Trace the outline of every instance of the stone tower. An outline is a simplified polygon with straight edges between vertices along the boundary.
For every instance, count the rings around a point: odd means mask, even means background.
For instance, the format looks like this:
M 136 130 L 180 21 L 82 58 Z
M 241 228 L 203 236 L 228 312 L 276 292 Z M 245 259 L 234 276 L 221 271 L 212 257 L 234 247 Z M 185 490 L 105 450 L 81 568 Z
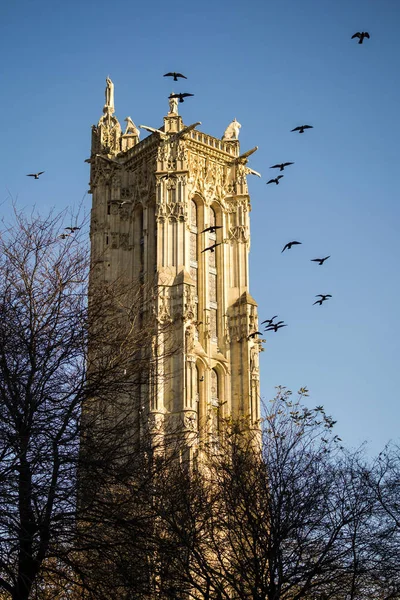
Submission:
M 196 438 L 217 441 L 223 419 L 230 416 L 248 419 L 254 426 L 260 417 L 259 378 L 258 356 L 261 340 L 248 336 L 258 328 L 257 307 L 249 292 L 249 275 L 248 260 L 250 244 L 249 216 L 250 206 L 246 177 L 250 173 L 259 175 L 246 166 L 247 158 L 256 148 L 240 156 L 238 136 L 240 124 L 235 120 L 229 125 L 221 139 L 199 132 L 196 128 L 200 123 L 185 127 L 178 112 L 178 100 L 169 98 L 169 110 L 160 129 L 144 128 L 152 133 L 141 141 L 139 131 L 128 116 L 125 133 L 114 115 L 114 85 L 107 78 L 106 99 L 102 117 L 92 129 L 90 192 L 93 196 L 91 219 L 91 244 L 92 260 L 98 263 L 92 275 L 92 291 L 95 280 L 109 281 L 121 277 L 141 282 L 154 290 L 154 312 L 158 323 L 170 322 L 177 351 L 161 360 L 159 375 L 147 389 L 143 402 L 149 427 L 159 432 L 168 430 L 171 424 Z

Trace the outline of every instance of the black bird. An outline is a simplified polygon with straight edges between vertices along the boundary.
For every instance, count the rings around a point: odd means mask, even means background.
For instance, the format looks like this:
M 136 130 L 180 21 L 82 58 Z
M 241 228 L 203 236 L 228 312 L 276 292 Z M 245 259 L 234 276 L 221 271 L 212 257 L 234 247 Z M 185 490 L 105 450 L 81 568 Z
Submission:
M 63 233 L 58 236 L 58 237 L 62 239 L 65 239 L 70 236 L 70 234 L 64 233 Z
M 267 184 L 269 184 L 274 183 L 278 185 L 279 183 L 279 179 L 283 178 L 283 175 L 280 175 L 275 178 L 268 181 Z
M 329 294 L 322 295 L 324 294 L 318 294 L 320 295 L 316 295 L 316 297 L 320 297 L 321 298 L 312 304 L 314 305 L 316 304 L 323 305 L 321 304 L 329 298 L 333 296 Z
M 66 227 L 65 230 L 69 230 L 72 233 L 78 230 L 80 230 L 80 227 Z
M 258 335 L 262 335 L 262 332 L 256 331 L 254 332 L 253 332 L 247 336 L 247 340 L 249 340 L 256 337 Z
M 169 72 L 169 73 L 162 75 L 165 77 L 173 77 L 173 81 L 178 81 L 178 78 L 183 78 L 187 79 L 187 77 L 180 73 L 173 72 Z
M 266 325 L 266 329 L 273 326 L 282 324 L 283 323 L 285 322 L 282 320 L 275 323 L 273 321 L 270 325 Z
M 39 179 L 39 176 L 45 172 L 43 171 L 41 172 L 29 174 L 27 174 L 27 176 L 32 177 L 36 178 L 34 179 Z
M 216 230 L 222 228 L 222 226 L 210 226 L 206 228 L 200 233 L 210 232 L 211 233 L 215 233 Z
M 357 43 L 362 44 L 364 39 L 365 38 L 370 38 L 370 36 L 368 32 L 356 32 L 350 39 L 359 38 L 359 42 Z
M 313 126 L 307 125 L 303 125 L 301 126 L 296 127 L 290 131 L 293 131 L 291 132 L 299 131 L 300 134 L 304 133 L 304 130 L 309 128 L 313 128 Z
M 295 163 L 293 162 L 284 162 L 286 163 L 277 164 L 270 167 L 271 168 L 279 168 L 281 172 L 282 171 L 283 171 L 285 167 L 291 165 Z
M 326 260 L 330 258 L 330 255 L 323 258 L 321 258 L 311 259 L 311 262 L 317 262 L 320 264 L 318 265 L 323 265 L 323 264 Z
M 266 326 L 272 325 L 272 324 L 274 320 L 274 319 L 278 317 L 278 315 L 276 315 L 274 316 L 270 319 L 264 320 L 264 321 L 260 323 L 262 324 L 267 323 L 268 325 Z
M 179 93 L 177 94 L 170 94 L 169 98 L 178 98 L 180 103 L 184 102 L 184 98 L 187 97 L 194 96 L 194 94 L 188 93 Z
M 288 243 L 282 248 L 284 249 L 280 252 L 282 253 L 287 249 L 292 249 L 290 248 L 294 245 L 299 245 L 303 243 L 297 241 L 293 241 Z
M 220 245 L 221 245 L 221 243 L 217 243 L 213 245 L 204 249 L 203 251 L 202 249 L 202 253 L 208 251 L 209 249 L 212 253 L 214 252 L 216 247 Z
M 277 323 L 273 323 L 268 327 L 264 330 L 267 331 L 272 331 L 276 332 L 281 328 L 287 326 L 287 324 L 283 324 L 283 322 L 279 322 Z

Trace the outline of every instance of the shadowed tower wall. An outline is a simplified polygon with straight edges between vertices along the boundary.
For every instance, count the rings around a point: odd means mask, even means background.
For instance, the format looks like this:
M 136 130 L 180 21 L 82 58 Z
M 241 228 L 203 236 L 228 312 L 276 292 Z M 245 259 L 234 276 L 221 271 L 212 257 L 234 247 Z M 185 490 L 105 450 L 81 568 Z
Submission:
M 103 115 L 92 131 L 90 190 L 93 197 L 91 217 L 91 237 L 92 269 L 90 295 L 104 282 L 119 280 L 143 285 L 143 311 L 152 311 L 158 331 L 154 346 L 159 357 L 140 393 L 141 417 L 152 431 L 161 433 L 178 427 L 182 432 L 204 441 L 217 441 L 222 420 L 228 416 L 249 418 L 251 424 L 256 424 L 260 416 L 258 355 L 261 341 L 247 336 L 258 328 L 256 303 L 249 294 L 249 277 L 248 260 L 250 244 L 249 214 L 250 206 L 246 177 L 252 171 L 246 166 L 247 156 L 240 156 L 237 121 L 230 124 L 221 140 L 184 125 L 175 99 L 169 100 L 169 111 L 162 126 L 140 141 L 139 131 L 129 117 L 124 134 L 114 112 L 114 86 L 108 78 Z M 162 353 L 165 324 L 170 324 L 174 353 Z M 213 252 L 203 250 L 218 243 Z M 215 225 L 215 231 L 203 230 Z

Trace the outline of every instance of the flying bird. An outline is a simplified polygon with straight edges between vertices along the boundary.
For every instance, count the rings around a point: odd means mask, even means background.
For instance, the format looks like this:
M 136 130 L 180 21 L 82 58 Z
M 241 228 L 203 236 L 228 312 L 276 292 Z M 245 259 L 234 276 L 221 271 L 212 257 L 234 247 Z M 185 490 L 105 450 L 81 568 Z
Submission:
M 34 179 L 39 179 L 39 176 L 45 172 L 43 171 L 41 172 L 29 174 L 27 174 L 27 176 L 32 177 L 36 178 Z
M 306 129 L 313 128 L 313 126 L 307 125 L 304 125 L 296 127 L 290 131 L 294 132 L 297 131 L 301 134 L 305 132 L 303 131 Z
M 253 339 L 254 338 L 258 335 L 262 335 L 262 332 L 256 331 L 254 332 L 253 332 L 247 336 L 247 340 Z
M 310 259 L 312 263 L 313 262 L 318 262 L 319 265 L 323 265 L 323 264 L 326 260 L 330 258 L 330 255 L 323 258 Z
M 211 233 L 215 233 L 216 230 L 222 228 L 222 226 L 218 226 L 216 225 L 214 226 L 210 226 L 204 229 L 201 233 L 209 232 Z
M 350 39 L 359 38 L 359 42 L 357 43 L 362 44 L 364 39 L 365 38 L 370 38 L 370 36 L 368 32 L 356 32 Z
M 281 172 L 282 171 L 283 171 L 285 167 L 291 165 L 295 163 L 293 162 L 284 162 L 286 163 L 277 164 L 270 167 L 271 169 L 274 168 L 279 168 Z
M 272 325 L 274 320 L 274 319 L 278 317 L 278 315 L 276 315 L 274 316 L 270 319 L 264 320 L 264 321 L 260 323 L 262 324 L 266 323 L 269 324 L 265 327 Z
M 273 323 L 264 330 L 267 331 L 272 331 L 276 332 L 281 328 L 287 326 L 287 324 L 285 324 L 281 321 L 282 322 L 274 323 Z
M 194 96 L 194 94 L 188 93 L 179 93 L 177 94 L 170 94 L 169 98 L 178 98 L 180 103 L 184 102 L 184 98 L 192 96 Z
M 203 251 L 202 249 L 202 253 L 208 251 L 209 249 L 212 253 L 214 252 L 216 247 L 222 244 L 220 243 L 222 242 L 218 243 L 217 243 L 211 246 L 206 248 Z
M 65 230 L 68 230 L 72 233 L 80 229 L 80 227 L 65 227 Z
M 303 243 L 297 241 L 293 241 L 288 243 L 282 248 L 284 249 L 280 252 L 282 253 L 287 249 L 291 249 L 293 245 L 299 245 Z
M 278 185 L 279 183 L 279 179 L 283 178 L 283 175 L 280 175 L 275 178 L 268 181 L 267 184 L 269 184 L 274 183 Z
M 64 233 L 63 233 L 58 236 L 58 237 L 62 239 L 65 239 L 70 236 L 70 234 Z
M 319 297 L 320 299 L 313 303 L 313 305 L 317 304 L 322 305 L 323 302 L 327 300 L 327 299 L 332 297 L 332 295 L 328 294 L 320 294 L 315 296 L 318 298 Z
M 178 78 L 182 78 L 187 79 L 187 77 L 180 73 L 173 72 L 169 72 L 169 73 L 162 75 L 165 77 L 173 77 L 173 81 L 178 81 Z
M 266 331 L 270 329 L 271 328 L 273 329 L 278 326 L 280 326 L 285 322 L 282 320 L 276 323 L 273 323 L 273 321 L 270 325 L 266 325 L 265 330 Z

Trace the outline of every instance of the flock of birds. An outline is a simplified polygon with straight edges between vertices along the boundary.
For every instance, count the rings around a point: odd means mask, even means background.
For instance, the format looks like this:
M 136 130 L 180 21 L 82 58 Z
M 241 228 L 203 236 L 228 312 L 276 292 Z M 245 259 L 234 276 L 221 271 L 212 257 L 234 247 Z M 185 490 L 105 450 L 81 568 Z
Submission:
M 282 320 L 275 322 L 279 315 L 274 316 L 261 322 L 262 325 L 265 324 L 265 332 L 270 331 L 276 332 L 280 329 L 287 326 Z M 359 39 L 358 43 L 362 44 L 365 38 L 369 40 L 370 36 L 368 32 L 357 32 L 352 35 L 351 39 Z M 80 227 L 65 227 L 65 232 L 59 235 L 59 238 L 64 239 L 75 233 Z M 171 93 L 169 96 L 170 99 L 176 98 L 182 103 L 186 97 L 194 96 L 194 94 L 186 93 Z M 186 79 L 188 78 L 180 72 L 167 72 L 163 77 L 172 77 L 173 81 L 177 82 L 179 78 Z M 331 294 L 319 294 L 315 296 L 318 299 L 312 305 L 318 304 L 320 306 L 332 296 Z M 272 165 L 270 169 L 279 169 L 279 172 L 284 171 L 286 167 L 293 165 L 295 162 L 285 162 Z M 297 132 L 303 135 L 306 129 L 313 129 L 312 125 L 303 124 L 298 126 L 291 130 L 291 132 Z M 297 245 L 301 245 L 303 243 L 296 240 L 285 243 L 281 253 Z M 201 233 L 209 233 L 213 234 L 223 226 L 213 225 L 204 229 Z M 330 258 L 330 255 L 320 258 L 315 258 L 310 260 L 321 266 Z M 216 243 L 203 249 L 202 253 L 209 251 L 211 253 L 215 252 L 215 248 L 222 244 L 222 242 Z M 283 177 L 280 173 L 276 178 L 271 178 L 266 185 L 274 183 L 278 185 Z M 46 171 L 38 171 L 40 172 L 27 174 L 27 176 L 37 180 Z M 258 331 L 254 331 L 247 336 L 248 341 L 264 333 Z M 122 201 L 121 205 L 126 203 Z
M 261 324 L 265 324 L 265 328 L 264 332 L 271 331 L 277 332 L 280 329 L 287 326 L 283 321 L 274 321 L 279 317 L 275 314 L 272 318 L 262 321 Z M 314 297 L 318 299 L 312 304 L 320 306 L 330 298 L 332 298 L 332 294 L 319 294 Z M 370 36 L 368 32 L 356 32 L 350 39 L 359 39 L 358 43 L 362 44 L 365 38 L 369 40 Z M 294 162 L 285 162 L 275 164 L 270 167 L 272 169 L 279 169 L 279 173 L 283 171 L 288 167 L 294 164 Z M 303 135 L 306 129 L 312 129 L 314 126 L 305 124 L 298 126 L 291 130 L 291 132 L 297 132 Z M 298 241 L 294 240 L 285 244 L 281 252 L 282 253 L 286 250 L 290 250 L 293 246 L 302 244 Z M 330 258 L 330 255 L 324 257 L 311 259 L 311 262 L 314 262 L 321 266 Z M 280 173 L 277 177 L 270 179 L 266 184 L 274 184 L 278 185 L 283 177 Z M 248 340 L 264 334 L 261 331 L 254 331 L 247 336 Z
M 277 322 L 274 320 L 279 317 L 276 315 L 271 318 L 263 321 L 260 323 L 265 325 L 264 332 L 272 331 L 276 333 L 280 329 L 287 326 L 282 320 Z M 318 299 L 312 305 L 319 304 L 320 306 L 333 295 L 330 294 L 319 294 L 315 296 Z M 278 169 L 281 173 L 285 168 L 294 164 L 294 162 L 284 162 L 275 164 L 270 167 L 272 169 Z M 298 126 L 291 130 L 291 132 L 297 132 L 302 135 L 306 129 L 312 129 L 314 126 L 305 124 Z M 297 240 L 293 240 L 286 243 L 281 251 L 281 253 L 292 248 L 294 246 L 303 244 Z M 321 266 L 330 258 L 330 255 L 324 257 L 311 259 L 311 262 L 314 262 Z M 275 178 L 271 178 L 266 185 L 274 183 L 278 185 L 283 177 L 283 175 L 279 175 Z M 263 335 L 263 333 L 259 331 L 253 331 L 247 338 L 248 340 L 254 338 L 259 335 Z
M 188 93 L 176 93 L 178 94 L 171 93 L 169 97 L 171 99 L 175 98 L 179 100 L 180 104 L 184 102 L 184 98 L 192 96 L 194 96 L 194 94 Z M 164 74 L 164 77 L 173 77 L 173 81 L 177 82 L 179 77 L 180 78 L 186 79 L 188 78 L 184 75 L 180 73 L 174 72 L 171 72 Z
M 282 320 L 275 322 L 279 315 L 275 315 L 270 319 L 265 320 L 260 324 L 265 324 L 265 331 L 272 331 L 276 332 L 280 329 L 287 326 Z M 286 167 L 293 165 L 295 162 L 285 162 L 272 165 L 270 169 L 279 169 L 279 172 L 284 171 Z M 313 304 L 317 304 L 321 305 L 333 295 L 329 294 L 319 294 L 315 296 L 317 299 Z M 188 79 L 183 73 L 173 72 L 168 72 L 163 77 L 172 77 L 174 81 L 178 81 L 178 78 Z M 297 126 L 290 132 L 297 132 L 303 135 L 306 129 L 313 129 L 312 125 L 305 124 Z M 194 95 L 187 93 L 172 93 L 168 98 L 177 98 L 180 102 L 184 102 L 184 98 Z M 294 240 L 286 243 L 281 252 L 283 253 L 286 250 L 290 250 L 293 246 L 302 244 L 298 241 Z M 216 248 L 223 243 L 221 242 L 215 243 L 203 249 L 202 253 L 207 252 L 214 253 Z M 206 228 L 200 233 L 214 233 L 223 226 L 214 225 Z M 330 258 L 330 255 L 320 258 L 310 259 L 321 266 Z M 358 36 L 361 44 L 364 38 L 370 36 L 366 31 L 352 35 L 352 39 Z M 284 175 L 280 175 L 269 180 L 266 185 L 275 183 L 277 186 Z M 259 335 L 263 335 L 263 332 L 255 331 L 246 336 L 248 340 L 255 338 Z
M 261 324 L 265 324 L 265 332 L 270 331 L 276 332 L 280 329 L 287 326 L 282 320 L 275 322 L 279 315 L 274 315 L 272 318 L 262 321 Z M 332 298 L 332 294 L 319 294 L 314 297 L 318 299 L 312 304 L 320 306 L 330 298 Z M 305 130 L 314 128 L 312 125 L 304 124 L 293 128 L 290 132 L 297 132 L 304 135 Z M 365 38 L 370 39 L 369 32 L 356 32 L 350 39 L 358 38 L 361 45 Z M 195 95 L 190 93 L 172 93 L 168 98 L 175 98 L 184 103 L 184 98 Z M 279 172 L 284 171 L 286 167 L 293 165 L 295 162 L 285 162 L 272 165 L 270 169 L 279 169 Z M 163 77 L 172 77 L 174 81 L 178 81 L 178 78 L 187 79 L 187 77 L 181 73 L 175 72 L 167 72 Z M 303 243 L 296 240 L 285 243 L 281 253 L 286 250 L 290 250 L 293 246 Z M 321 266 L 330 258 L 330 255 L 324 257 L 311 259 L 311 262 L 314 262 Z M 266 185 L 275 183 L 277 186 L 284 176 L 280 174 L 270 179 Z M 223 226 L 209 226 L 200 233 L 214 233 L 219 229 Z M 209 251 L 211 253 L 215 252 L 215 248 L 222 244 L 222 242 L 216 243 L 203 249 L 202 253 Z M 247 337 L 248 340 L 255 338 L 259 335 L 264 335 L 259 331 L 253 331 Z

